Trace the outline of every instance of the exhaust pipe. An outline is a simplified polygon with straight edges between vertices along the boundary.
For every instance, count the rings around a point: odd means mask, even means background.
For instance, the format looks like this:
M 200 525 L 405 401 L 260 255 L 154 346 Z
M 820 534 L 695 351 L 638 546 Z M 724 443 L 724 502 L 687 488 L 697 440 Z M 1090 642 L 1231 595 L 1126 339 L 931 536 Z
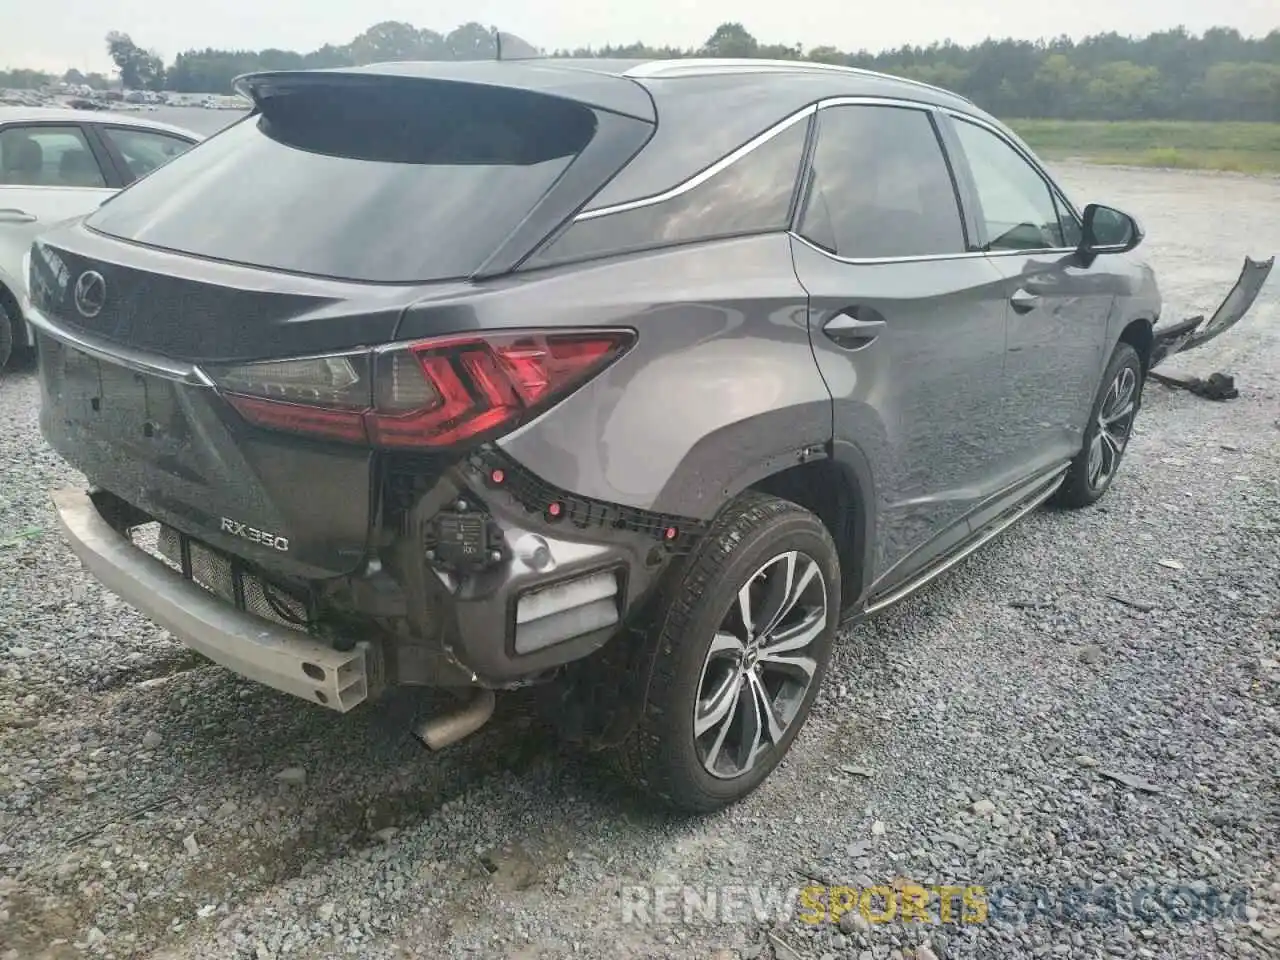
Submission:
M 478 688 L 468 703 L 455 711 L 426 719 L 413 730 L 415 735 L 429 750 L 438 751 L 475 733 L 489 721 L 494 712 L 496 700 L 494 691 L 486 688 Z

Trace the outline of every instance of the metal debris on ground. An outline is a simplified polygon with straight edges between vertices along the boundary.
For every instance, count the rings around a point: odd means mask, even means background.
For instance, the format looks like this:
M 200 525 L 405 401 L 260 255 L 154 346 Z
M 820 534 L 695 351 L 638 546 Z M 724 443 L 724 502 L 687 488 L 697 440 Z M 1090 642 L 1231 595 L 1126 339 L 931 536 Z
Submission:
M 1107 598 L 1126 606 L 1144 613 L 1150 612 L 1155 609 L 1155 605 L 1150 603 L 1130 599 L 1118 594 L 1112 593 L 1107 593 Z
M 1232 376 L 1216 372 L 1204 380 L 1194 376 L 1181 378 L 1150 372 L 1149 377 L 1157 382 L 1175 389 L 1181 389 L 1209 400 L 1220 401 L 1235 399 L 1240 395 Z
M 1137 791 L 1149 793 L 1162 793 L 1164 788 L 1140 777 L 1120 772 L 1098 769 L 1098 775 L 1104 778 L 1112 780 Z

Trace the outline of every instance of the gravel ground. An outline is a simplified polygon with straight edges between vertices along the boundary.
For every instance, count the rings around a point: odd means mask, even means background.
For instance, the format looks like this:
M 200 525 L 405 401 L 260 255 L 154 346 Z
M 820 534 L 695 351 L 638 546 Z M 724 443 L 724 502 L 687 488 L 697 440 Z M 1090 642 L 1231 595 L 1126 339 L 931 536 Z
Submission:
M 88 578 L 54 531 L 46 489 L 78 478 L 42 446 L 35 424 L 36 384 L 28 371 L 0 382 L 0 957 L 538 957 L 856 958 L 1280 956 L 1280 651 L 1280 562 L 1280 279 L 1272 279 L 1252 317 L 1221 341 L 1180 361 L 1187 371 L 1234 373 L 1241 398 L 1217 404 L 1152 385 L 1119 482 L 1101 506 L 1078 514 L 1042 510 L 927 590 L 846 637 L 811 721 L 786 764 L 748 801 L 712 817 L 682 822 L 649 813 L 596 765 L 561 750 L 512 697 L 485 731 L 439 756 L 425 756 L 406 728 L 432 705 L 410 694 L 343 719 L 207 667 Z M 1242 255 L 1280 250 L 1280 181 L 1063 165 L 1059 171 L 1076 194 L 1117 203 L 1143 218 L 1172 317 L 1213 308 L 1237 273 Z M 988 923 L 868 923 L 851 912 L 837 924 L 810 924 L 766 898 L 809 884 L 903 883 L 983 885 Z M 1181 885 L 1183 909 L 1165 893 L 1137 915 L 1095 908 L 1087 918 L 997 909 L 1019 884 L 1060 896 L 1071 888 L 1111 889 Z M 719 921 L 637 922 L 644 885 L 718 891 L 753 886 Z M 1250 899 L 1214 918 L 1179 911 L 1240 887 Z

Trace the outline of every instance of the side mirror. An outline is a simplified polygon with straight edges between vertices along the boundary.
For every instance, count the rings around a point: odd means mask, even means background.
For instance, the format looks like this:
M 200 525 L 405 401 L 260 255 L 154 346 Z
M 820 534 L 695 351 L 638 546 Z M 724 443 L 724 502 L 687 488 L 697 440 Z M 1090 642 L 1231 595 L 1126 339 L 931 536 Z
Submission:
M 1133 217 L 1114 208 L 1098 204 L 1090 204 L 1083 210 L 1083 225 L 1080 252 L 1089 257 L 1104 253 L 1123 253 L 1136 248 L 1142 241 L 1145 235 L 1138 221 Z

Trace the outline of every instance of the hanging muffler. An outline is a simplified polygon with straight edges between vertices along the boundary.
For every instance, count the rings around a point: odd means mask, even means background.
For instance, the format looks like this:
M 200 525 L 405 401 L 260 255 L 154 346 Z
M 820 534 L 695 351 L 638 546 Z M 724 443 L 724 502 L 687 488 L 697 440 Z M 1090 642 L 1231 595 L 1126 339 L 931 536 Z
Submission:
M 453 711 L 430 718 L 417 725 L 413 733 L 429 750 L 438 751 L 475 733 L 489 721 L 494 713 L 496 698 L 493 690 L 485 688 L 476 688 L 467 704 Z

